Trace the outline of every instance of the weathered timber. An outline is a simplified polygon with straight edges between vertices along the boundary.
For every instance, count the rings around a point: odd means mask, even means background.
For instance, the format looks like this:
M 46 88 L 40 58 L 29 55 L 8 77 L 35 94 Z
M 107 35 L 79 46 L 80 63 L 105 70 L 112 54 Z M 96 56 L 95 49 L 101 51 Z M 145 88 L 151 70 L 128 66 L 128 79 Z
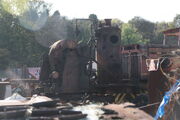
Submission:
M 78 114 L 82 114 L 82 112 L 80 111 L 67 110 L 61 110 L 60 114 L 65 115 L 71 115 Z
M 12 111 L 0 112 L 0 119 L 12 119 L 13 117 L 13 119 L 17 118 L 21 118 L 25 117 L 26 113 L 26 110 L 14 110 Z
M 29 117 L 28 120 L 61 120 L 57 117 Z
M 57 103 L 57 101 L 46 101 L 44 102 L 33 103 L 32 105 L 34 107 L 55 107 Z
M 29 106 L 8 106 L 6 107 L 5 108 L 4 106 L 3 111 L 7 111 L 18 110 L 25 110 L 29 108 Z
M 59 115 L 59 110 L 55 108 L 45 108 L 41 109 L 33 109 L 31 115 L 32 116 L 48 116 Z
M 60 118 L 60 120 L 76 120 L 84 118 L 88 117 L 87 116 L 87 114 L 78 114 L 74 115 L 62 115 L 58 118 Z

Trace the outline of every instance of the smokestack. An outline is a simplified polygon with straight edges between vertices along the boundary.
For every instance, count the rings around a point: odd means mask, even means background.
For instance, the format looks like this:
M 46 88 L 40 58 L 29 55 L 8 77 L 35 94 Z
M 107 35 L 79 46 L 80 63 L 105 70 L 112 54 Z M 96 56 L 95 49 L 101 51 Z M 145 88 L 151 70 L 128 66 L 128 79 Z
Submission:
M 111 20 L 113 19 L 105 19 L 105 22 L 106 26 L 111 26 Z

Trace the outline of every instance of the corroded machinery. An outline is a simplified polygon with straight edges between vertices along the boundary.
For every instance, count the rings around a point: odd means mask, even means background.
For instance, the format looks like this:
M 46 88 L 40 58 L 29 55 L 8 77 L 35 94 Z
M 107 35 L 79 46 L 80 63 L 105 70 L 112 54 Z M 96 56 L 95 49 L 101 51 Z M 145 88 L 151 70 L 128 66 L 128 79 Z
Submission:
M 97 46 L 97 56 L 98 68 L 97 66 L 98 74 L 98 80 L 99 84 L 105 85 L 106 84 L 114 84 L 118 83 L 121 78 L 121 62 L 120 55 L 121 39 L 121 33 L 120 35 L 121 30 L 117 27 L 115 27 L 111 26 L 111 22 L 110 19 L 106 19 L 106 24 L 100 26 L 99 29 L 96 30 Z
M 159 63 L 164 64 L 164 68 L 170 64 L 168 61 L 178 61 L 170 54 L 180 48 L 178 45 L 165 45 L 167 44 L 157 45 L 149 44 L 145 45 L 135 44 L 126 46 L 121 44 L 121 30 L 117 27 L 111 25 L 111 20 L 106 18 L 105 23 L 99 25 L 99 26 L 93 33 L 91 38 L 91 44 L 85 45 L 76 45 L 73 50 L 67 46 L 61 45 L 56 44 L 55 48 L 59 53 L 54 59 L 58 58 L 58 63 L 54 64 L 56 69 L 52 69 L 51 65 L 53 64 L 49 60 L 49 55 L 46 56 L 44 60 L 45 62 L 42 67 L 41 71 L 40 80 L 42 84 L 45 93 L 72 93 L 70 94 L 79 93 L 115 93 L 119 93 L 124 95 L 118 95 L 117 99 L 121 100 L 126 99 L 131 99 L 131 101 L 140 101 L 142 97 L 148 103 L 147 97 L 144 93 L 147 93 L 148 87 L 149 72 L 147 67 L 153 67 L 150 64 L 156 65 L 152 68 L 157 69 L 159 68 Z M 60 76 L 58 79 L 54 79 L 52 76 L 53 71 L 58 72 Z M 165 57 L 167 61 L 162 61 Z M 139 96 L 142 92 L 144 96 Z M 64 65 L 60 65 L 61 62 Z M 178 64 L 176 67 L 180 65 Z M 155 59 L 157 60 L 150 60 Z

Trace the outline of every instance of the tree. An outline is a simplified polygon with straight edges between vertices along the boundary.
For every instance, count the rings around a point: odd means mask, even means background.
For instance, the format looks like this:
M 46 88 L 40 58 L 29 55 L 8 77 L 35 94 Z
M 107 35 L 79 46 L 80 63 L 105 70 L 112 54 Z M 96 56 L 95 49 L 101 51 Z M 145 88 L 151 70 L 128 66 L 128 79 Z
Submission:
M 92 21 L 86 20 L 78 20 L 76 24 L 77 28 L 76 30 L 77 34 L 76 36 L 76 40 L 82 43 L 86 43 L 85 44 L 90 40 L 91 36 L 91 32 L 93 32 L 92 29 Z
M 0 49 L 1 47 L 0 54 L 1 58 L 0 60 L 0 64 L 1 68 L 0 69 L 4 69 L 8 67 L 19 67 L 23 65 L 34 66 L 39 66 L 38 61 L 39 61 L 41 56 L 45 50 L 47 48 L 42 47 L 35 39 L 34 31 L 24 28 L 24 26 L 20 23 L 17 15 L 12 14 L 2 7 L 2 4 L 0 4 L 0 23 L 1 21 L 0 28 Z
M 42 45 L 46 47 L 48 47 L 54 43 L 55 41 L 63 39 L 71 39 L 71 38 L 73 39 L 74 30 L 73 29 L 72 23 L 71 21 L 66 19 L 65 17 L 61 16 L 60 15 L 59 11 L 55 11 L 53 15 L 48 17 L 47 21 L 43 28 L 36 32 L 36 40 Z
M 128 22 L 129 23 L 134 26 L 141 35 L 142 35 L 143 39 L 147 39 L 151 41 L 153 39 L 155 27 L 155 24 L 140 17 L 134 17 L 133 19 Z
M 90 14 L 89 16 L 89 20 L 90 19 L 97 21 L 98 19 L 96 14 Z
M 27 29 L 34 31 L 36 31 L 42 28 L 45 24 L 48 18 L 49 14 L 49 10 L 51 5 L 48 4 L 43 1 L 39 0 L 38 2 L 38 0 L 28 1 L 28 6 L 27 10 L 22 13 L 22 14 L 18 16 L 21 27 L 22 26 Z
M 9 64 L 9 60 L 8 59 L 10 55 L 9 51 L 7 50 L 9 49 L 4 48 L 0 48 L 0 70 L 5 69 L 7 64 Z
M 112 19 L 112 26 L 116 26 L 120 28 L 122 28 L 122 26 L 123 22 L 121 20 L 117 19 Z
M 173 24 L 174 22 L 174 27 L 180 27 L 180 14 L 178 14 L 174 17 Z
M 95 28 L 93 29 L 97 29 L 98 25 L 98 18 L 96 14 L 90 14 L 89 17 L 89 19 L 93 20 L 93 24 Z
M 143 38 L 141 34 L 137 32 L 136 28 L 134 28 L 131 24 L 125 23 L 122 25 L 122 42 L 124 45 L 131 44 L 144 44 L 148 42 L 148 40 Z
M 156 22 L 155 25 L 154 35 L 153 40 L 152 38 L 150 42 L 153 44 L 163 44 L 163 42 L 164 36 L 162 32 L 168 29 L 173 28 L 174 28 L 173 22 Z
M 26 11 L 28 7 L 28 4 L 29 0 L 1 0 L 0 5 L 1 3 L 1 6 L 4 10 L 10 14 L 15 15 L 15 16 L 20 15 Z

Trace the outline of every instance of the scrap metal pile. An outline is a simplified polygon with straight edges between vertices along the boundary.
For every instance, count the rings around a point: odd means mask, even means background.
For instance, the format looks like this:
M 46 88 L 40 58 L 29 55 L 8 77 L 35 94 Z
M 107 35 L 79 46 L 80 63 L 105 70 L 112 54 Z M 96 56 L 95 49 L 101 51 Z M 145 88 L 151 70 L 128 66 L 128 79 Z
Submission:
M 64 102 L 58 99 L 54 100 L 44 96 L 34 96 L 30 99 L 28 100 L 18 94 L 15 94 L 10 97 L 4 100 L 0 100 L 0 119 L 3 120 L 77 120 L 81 119 L 86 120 L 98 120 L 102 119 L 102 120 L 106 119 L 110 120 L 119 119 L 127 120 L 131 119 L 136 120 L 141 120 L 145 119 L 148 120 L 152 120 L 152 117 L 150 116 L 146 113 L 138 109 L 131 107 L 135 105 L 128 103 L 119 105 L 115 104 L 104 105 L 103 103 L 96 103 L 82 104 L 79 102 Z
M 29 100 L 24 100 L 26 99 L 18 95 L 16 97 L 17 100 L 10 99 L 2 100 L 0 102 L 0 119 L 9 120 L 71 120 L 69 119 L 74 120 L 84 118 L 88 115 L 86 114 L 84 114 L 80 111 L 76 111 L 72 110 L 72 106 L 67 104 L 62 104 L 57 100 L 53 100 L 47 97 L 43 96 L 35 96 L 33 97 Z M 12 96 L 11 98 L 16 98 Z

